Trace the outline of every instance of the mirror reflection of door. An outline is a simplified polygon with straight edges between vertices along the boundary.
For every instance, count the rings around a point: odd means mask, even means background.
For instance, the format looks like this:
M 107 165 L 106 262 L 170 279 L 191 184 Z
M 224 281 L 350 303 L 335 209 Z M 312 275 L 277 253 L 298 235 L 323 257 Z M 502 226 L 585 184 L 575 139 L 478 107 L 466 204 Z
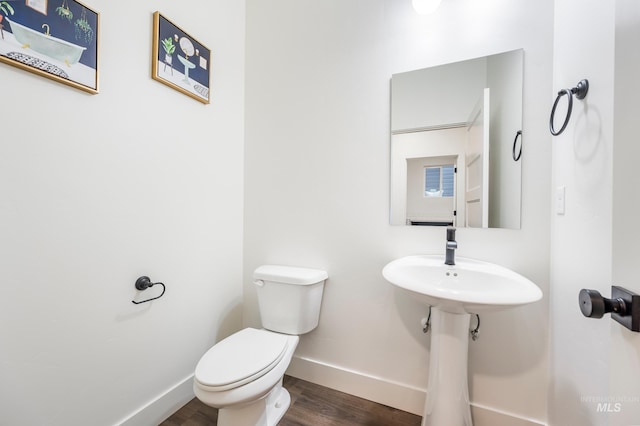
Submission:
M 467 127 L 467 138 L 465 146 L 466 181 L 465 190 L 465 201 L 466 221 L 465 226 L 472 227 L 488 227 L 489 223 L 489 146 L 490 88 L 485 88 L 482 95 L 470 115 Z
M 449 157 L 427 157 L 407 159 L 407 223 L 413 225 L 450 226 L 456 226 L 456 168 L 457 156 Z

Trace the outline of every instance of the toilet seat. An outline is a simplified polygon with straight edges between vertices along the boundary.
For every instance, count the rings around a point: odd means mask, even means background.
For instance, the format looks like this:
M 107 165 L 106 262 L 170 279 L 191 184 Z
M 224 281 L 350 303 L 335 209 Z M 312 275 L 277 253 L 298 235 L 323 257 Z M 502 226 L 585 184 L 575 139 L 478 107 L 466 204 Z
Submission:
M 256 380 L 270 371 L 281 361 L 285 354 L 288 346 L 288 336 L 268 331 L 251 328 L 246 328 L 224 339 L 210 349 L 200 360 L 195 371 L 195 379 L 203 390 L 214 392 L 219 392 L 235 388 Z

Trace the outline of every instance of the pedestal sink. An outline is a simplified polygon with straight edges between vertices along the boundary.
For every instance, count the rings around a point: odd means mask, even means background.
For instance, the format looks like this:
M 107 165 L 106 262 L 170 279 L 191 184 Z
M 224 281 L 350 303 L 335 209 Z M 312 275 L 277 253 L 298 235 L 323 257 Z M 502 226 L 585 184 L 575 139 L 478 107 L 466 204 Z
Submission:
M 456 258 L 455 265 L 444 265 L 444 255 L 420 255 L 400 258 L 387 264 L 382 271 L 384 278 L 396 286 L 408 292 L 417 299 L 432 307 L 431 326 L 431 345 L 428 386 L 422 426 L 472 426 L 472 422 L 469 402 L 467 370 L 470 315 L 512 308 L 541 300 L 542 292 L 534 283 L 522 276 L 502 266 L 467 258 Z

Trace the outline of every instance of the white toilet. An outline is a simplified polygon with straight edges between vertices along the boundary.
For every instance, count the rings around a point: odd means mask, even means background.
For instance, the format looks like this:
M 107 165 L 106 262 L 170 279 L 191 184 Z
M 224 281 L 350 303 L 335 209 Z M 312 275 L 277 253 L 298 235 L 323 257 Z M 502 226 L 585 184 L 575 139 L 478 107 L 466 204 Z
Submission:
M 253 271 L 263 329 L 246 328 L 222 340 L 206 352 L 197 365 L 194 377 L 194 389 L 196 397 L 206 405 L 218 408 L 218 426 L 273 426 L 278 423 L 290 405 L 290 395 L 282 385 L 282 380 L 299 340 L 298 335 L 306 333 L 316 328 L 318 323 L 324 283 L 328 276 L 326 271 L 288 266 L 264 265 Z

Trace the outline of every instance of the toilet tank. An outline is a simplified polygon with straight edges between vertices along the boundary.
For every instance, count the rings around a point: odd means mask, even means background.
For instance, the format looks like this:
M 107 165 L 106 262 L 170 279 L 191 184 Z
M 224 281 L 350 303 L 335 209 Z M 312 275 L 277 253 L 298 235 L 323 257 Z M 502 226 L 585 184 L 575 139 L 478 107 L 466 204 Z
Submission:
M 253 276 L 256 287 L 262 326 L 266 329 L 277 332 L 295 335 L 307 333 L 317 327 L 319 319 L 324 284 L 328 276 L 327 272 L 322 270 L 288 266 L 274 265 L 263 265 L 256 269 Z

